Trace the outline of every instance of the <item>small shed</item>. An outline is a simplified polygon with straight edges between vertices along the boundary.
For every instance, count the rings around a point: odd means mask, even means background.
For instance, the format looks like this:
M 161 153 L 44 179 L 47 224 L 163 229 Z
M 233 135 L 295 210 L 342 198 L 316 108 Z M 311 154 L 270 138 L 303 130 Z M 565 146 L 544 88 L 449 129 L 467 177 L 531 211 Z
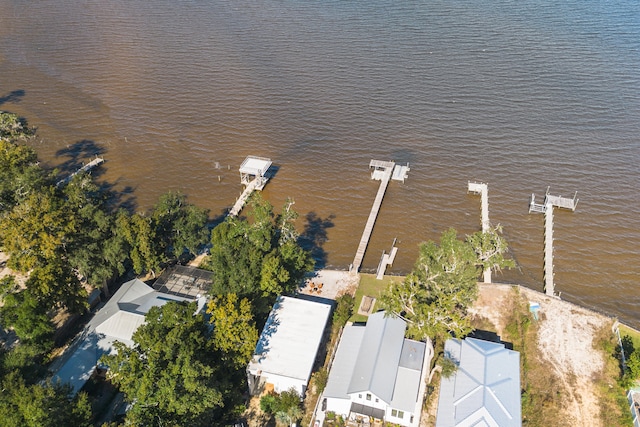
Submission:
M 241 184 L 245 185 L 249 185 L 254 179 L 257 180 L 257 184 L 255 188 L 261 191 L 269 178 L 268 172 L 272 164 L 271 160 L 267 158 L 252 156 L 247 156 L 241 165 L 239 170 L 241 177 Z
M 306 390 L 324 334 L 328 319 L 332 308 L 329 304 L 285 296 L 279 296 L 269 316 L 259 339 L 253 356 L 247 367 L 248 380 L 251 394 L 258 394 L 264 389 L 269 389 L 279 393 L 294 388 L 302 397 Z

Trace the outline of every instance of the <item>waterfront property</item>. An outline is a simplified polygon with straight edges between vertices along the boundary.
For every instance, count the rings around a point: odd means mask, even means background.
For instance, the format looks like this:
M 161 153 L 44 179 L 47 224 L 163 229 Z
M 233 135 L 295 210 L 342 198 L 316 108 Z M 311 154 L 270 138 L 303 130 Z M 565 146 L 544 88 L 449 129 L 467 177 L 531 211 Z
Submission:
M 322 409 L 324 413 L 332 412 L 352 422 L 363 424 L 386 422 L 407 426 L 418 426 L 421 412 L 424 378 L 428 369 L 429 357 L 424 358 L 428 348 L 425 343 L 404 338 L 407 322 L 395 316 L 387 316 L 381 311 L 369 316 L 366 325 L 350 324 L 345 327 L 330 370 L 327 385 L 322 396 Z
M 198 312 L 204 309 L 207 299 L 202 295 L 181 295 L 162 292 L 154 289 L 138 279 L 134 279 L 123 284 L 105 305 L 98 311 L 85 328 L 81 336 L 70 348 L 70 355 L 53 376 L 54 381 L 71 384 L 73 394 L 78 392 L 90 378 L 96 369 L 100 358 L 104 354 L 110 354 L 113 350 L 113 342 L 120 341 L 131 347 L 134 343 L 132 337 L 137 328 L 145 322 L 145 315 L 152 307 L 161 306 L 171 301 L 198 301 Z M 168 282 L 173 282 L 169 273 Z
M 445 356 L 452 360 L 457 366 L 456 372 L 446 379 L 442 377 L 437 412 L 436 427 L 452 427 L 481 425 L 488 426 L 521 427 L 520 364 L 520 356 L 518 352 L 506 349 L 504 344 L 471 338 L 461 339 L 450 339 L 445 344 Z
M 404 182 L 408 175 L 410 169 L 408 163 L 406 166 L 398 165 L 394 162 L 381 161 L 377 160 L 371 160 L 370 165 L 372 179 L 381 181 L 379 188 L 377 193 L 358 247 L 352 264 L 350 270 L 354 272 L 358 272 L 361 266 L 369 240 L 371 236 L 386 190 L 391 179 Z
M 240 167 L 241 184 L 245 186 L 244 190 L 231 209 L 228 215 L 232 217 L 237 216 L 244 206 L 252 193 L 256 190 L 262 190 L 270 178 L 269 171 L 272 165 L 272 161 L 267 158 L 252 156 L 247 156 Z
M 332 307 L 329 303 L 325 303 L 280 295 L 271 311 L 258 341 L 254 355 L 247 367 L 247 371 L 249 387 L 252 394 L 258 394 L 265 390 L 272 391 L 279 393 L 292 389 L 296 390 L 300 396 L 304 396 L 316 359 L 317 354 L 324 336 L 326 327 Z

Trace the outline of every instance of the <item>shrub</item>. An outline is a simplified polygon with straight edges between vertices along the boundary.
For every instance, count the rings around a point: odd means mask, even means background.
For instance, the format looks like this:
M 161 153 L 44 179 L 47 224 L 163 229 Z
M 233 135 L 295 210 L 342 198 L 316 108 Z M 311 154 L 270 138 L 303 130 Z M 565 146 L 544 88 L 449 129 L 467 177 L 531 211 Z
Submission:
M 348 294 L 345 294 L 339 297 L 338 297 L 336 301 L 337 305 L 333 317 L 333 322 L 334 326 L 341 327 L 345 325 L 353 313 L 354 303 L 354 297 Z

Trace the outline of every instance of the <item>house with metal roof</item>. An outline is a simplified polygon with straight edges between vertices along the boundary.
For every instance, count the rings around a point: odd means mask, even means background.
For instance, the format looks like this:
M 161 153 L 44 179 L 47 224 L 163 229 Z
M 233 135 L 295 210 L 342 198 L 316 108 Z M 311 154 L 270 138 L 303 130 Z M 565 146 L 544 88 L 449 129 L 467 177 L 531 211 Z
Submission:
M 521 415 L 520 372 L 520 356 L 518 352 L 505 348 L 504 344 L 486 341 L 473 338 L 467 338 L 463 340 L 451 339 L 445 343 L 445 356 L 457 363 L 457 369 L 451 377 L 442 379 L 441 383 L 436 423 L 436 427 L 486 426 L 491 427 L 518 427 L 522 426 Z
M 375 419 L 406 426 L 418 426 L 421 409 L 421 385 L 424 381 L 426 344 L 405 338 L 406 322 L 395 316 L 388 316 L 382 311 L 369 316 L 366 325 L 347 325 L 343 332 L 330 370 L 327 384 L 322 397 L 322 408 L 325 413 L 330 411 L 349 419 L 357 421 Z
M 257 344 L 254 354 L 247 367 L 248 382 L 250 390 L 254 395 L 265 389 L 280 393 L 293 388 L 302 396 L 304 396 L 325 331 L 332 307 L 329 303 L 318 302 L 294 297 L 279 296 L 271 311 Z
M 75 395 L 89 379 L 95 370 L 102 355 L 113 353 L 113 343 L 118 340 L 129 346 L 134 344 L 132 337 L 137 328 L 144 323 L 146 314 L 152 307 L 161 306 L 170 301 L 198 301 L 197 312 L 201 311 L 207 302 L 205 296 L 192 297 L 175 295 L 157 291 L 138 279 L 134 279 L 121 285 L 118 290 L 90 321 L 84 330 L 80 339 L 73 345 L 72 352 L 68 358 L 54 374 L 53 380 L 70 384 Z

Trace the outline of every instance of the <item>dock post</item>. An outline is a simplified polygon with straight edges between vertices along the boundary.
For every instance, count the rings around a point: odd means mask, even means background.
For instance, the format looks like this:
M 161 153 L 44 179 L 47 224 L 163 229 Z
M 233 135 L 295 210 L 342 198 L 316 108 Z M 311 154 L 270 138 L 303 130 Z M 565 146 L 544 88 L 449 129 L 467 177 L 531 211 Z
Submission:
M 489 214 L 488 201 L 488 184 L 484 183 L 476 183 L 468 182 L 468 192 L 471 192 L 475 194 L 480 194 L 481 198 L 481 217 L 482 233 L 487 233 L 490 228 Z M 491 269 L 488 268 L 483 271 L 483 279 L 484 283 L 492 283 L 492 276 Z
M 575 211 L 578 202 L 577 191 L 572 199 L 559 196 L 552 196 L 549 192 L 549 188 L 547 188 L 543 205 L 535 203 L 535 194 L 532 194 L 530 203 L 529 212 L 544 213 L 545 217 L 544 252 L 544 290 L 547 295 L 551 296 L 555 296 L 555 290 L 553 266 L 553 209 L 556 207 Z
M 554 282 L 553 261 L 553 205 L 548 202 L 545 212 L 545 234 L 544 238 L 545 244 L 544 288 L 546 295 L 555 296 Z

